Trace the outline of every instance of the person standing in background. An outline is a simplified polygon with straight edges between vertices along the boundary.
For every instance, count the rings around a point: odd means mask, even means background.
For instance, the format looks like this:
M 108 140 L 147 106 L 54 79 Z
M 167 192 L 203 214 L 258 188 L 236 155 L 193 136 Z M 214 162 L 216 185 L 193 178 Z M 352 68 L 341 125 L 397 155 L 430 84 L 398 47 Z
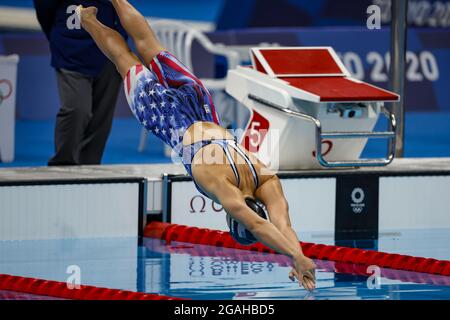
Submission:
M 117 31 L 126 38 L 127 36 L 112 5 L 109 0 L 93 0 L 89 1 L 81 0 L 34 0 L 37 18 L 49 42 L 52 57 L 51 64 L 56 73 L 61 106 L 57 116 L 55 130 L 55 154 L 48 162 L 48 166 L 63 165 L 83 165 L 100 164 L 112 124 L 115 107 L 122 80 L 114 65 L 104 56 L 88 33 L 82 28 L 75 11 L 77 5 L 95 5 L 99 9 L 98 18 L 105 25 Z

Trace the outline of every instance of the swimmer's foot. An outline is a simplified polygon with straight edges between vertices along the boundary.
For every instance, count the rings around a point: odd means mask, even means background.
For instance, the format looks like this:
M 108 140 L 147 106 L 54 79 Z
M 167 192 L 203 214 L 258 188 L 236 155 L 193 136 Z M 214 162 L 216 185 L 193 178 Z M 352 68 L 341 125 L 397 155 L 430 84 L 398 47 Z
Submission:
M 90 7 L 85 8 L 81 5 L 79 5 L 76 9 L 76 13 L 78 17 L 78 18 L 82 25 L 85 25 L 85 23 L 91 20 L 96 20 L 96 18 L 98 10 L 97 8 L 92 6 Z

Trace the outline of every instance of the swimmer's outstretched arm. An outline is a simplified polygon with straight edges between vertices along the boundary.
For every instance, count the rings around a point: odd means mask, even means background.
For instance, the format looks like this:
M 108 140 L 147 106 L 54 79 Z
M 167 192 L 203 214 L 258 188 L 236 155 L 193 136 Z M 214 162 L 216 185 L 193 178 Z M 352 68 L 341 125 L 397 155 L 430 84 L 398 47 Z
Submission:
M 284 234 L 273 224 L 257 215 L 246 205 L 244 196 L 240 190 L 229 181 L 223 181 L 211 182 L 207 186 L 208 192 L 214 194 L 215 198 L 220 202 L 224 209 L 230 216 L 239 221 L 254 235 L 257 240 L 274 250 L 291 258 L 293 262 L 293 266 L 296 271 L 299 284 L 304 286 L 307 290 L 313 290 L 315 286 L 314 281 L 304 277 L 303 271 L 305 268 L 305 258 L 301 250 L 299 250 L 299 243 L 294 241 Z
M 275 175 L 268 180 L 257 189 L 254 195 L 264 203 L 269 213 L 270 220 L 282 234 L 286 236 L 292 243 L 297 244 L 298 248 L 302 256 L 303 254 L 302 249 L 296 233 L 292 228 L 289 213 L 289 206 L 282 189 L 282 187 L 278 177 Z M 305 257 L 304 259 L 304 270 L 300 270 L 304 272 L 315 268 L 313 261 Z M 295 274 L 296 270 L 292 270 L 290 276 L 291 279 L 299 276 Z

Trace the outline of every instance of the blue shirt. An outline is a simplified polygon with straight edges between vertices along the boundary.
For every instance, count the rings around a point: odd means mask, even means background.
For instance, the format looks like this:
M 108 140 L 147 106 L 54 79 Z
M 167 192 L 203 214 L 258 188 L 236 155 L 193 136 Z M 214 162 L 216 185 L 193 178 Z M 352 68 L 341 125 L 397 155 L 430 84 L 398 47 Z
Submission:
M 65 69 L 78 72 L 86 75 L 97 76 L 101 71 L 107 61 L 107 57 L 102 53 L 90 35 L 82 28 L 76 28 L 75 12 L 74 8 L 81 3 L 84 7 L 93 6 L 98 8 L 97 18 L 105 25 L 119 32 L 126 40 L 127 36 L 121 24 L 113 6 L 108 0 L 93 0 L 89 1 L 83 0 L 34 0 L 34 4 L 39 22 L 50 43 L 50 48 L 52 57 L 51 62 L 52 67 L 59 69 Z

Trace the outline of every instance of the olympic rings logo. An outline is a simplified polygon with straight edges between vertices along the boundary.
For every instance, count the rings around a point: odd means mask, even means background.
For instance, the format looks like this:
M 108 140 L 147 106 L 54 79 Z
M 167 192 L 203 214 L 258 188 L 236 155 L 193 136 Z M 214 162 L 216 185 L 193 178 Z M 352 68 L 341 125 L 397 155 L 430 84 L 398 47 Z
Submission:
M 362 213 L 365 207 L 365 203 L 363 203 L 363 202 L 365 198 L 365 193 L 363 189 L 359 187 L 355 187 L 357 188 L 354 188 L 351 194 L 351 196 L 352 204 L 351 202 L 352 211 L 357 214 Z
M 0 107 L 4 100 L 5 100 L 9 98 L 12 94 L 13 90 L 13 87 L 12 82 L 6 79 L 2 79 L 1 81 L 0 79 Z

